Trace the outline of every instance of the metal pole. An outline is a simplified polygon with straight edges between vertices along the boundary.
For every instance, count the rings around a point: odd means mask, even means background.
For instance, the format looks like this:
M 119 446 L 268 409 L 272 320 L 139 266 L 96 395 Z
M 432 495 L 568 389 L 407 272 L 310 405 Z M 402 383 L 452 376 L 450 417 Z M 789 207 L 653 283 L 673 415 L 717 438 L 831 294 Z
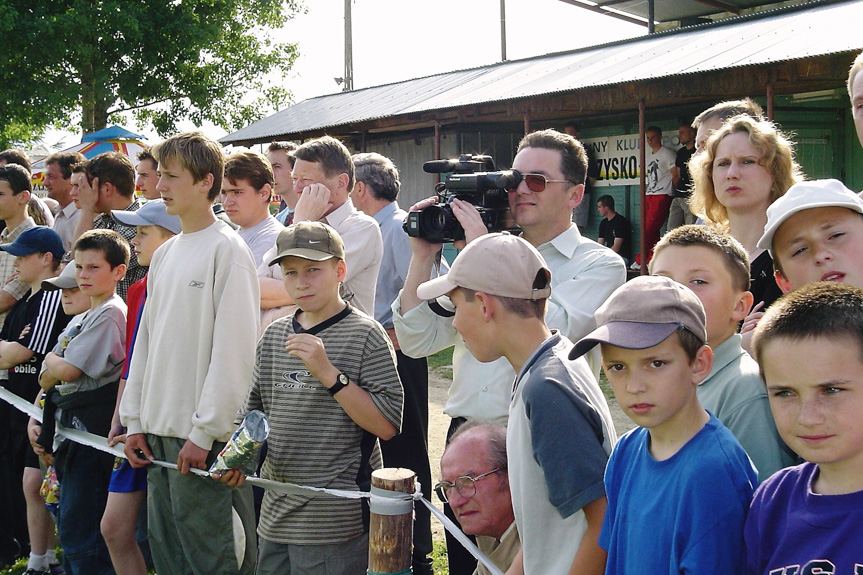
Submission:
M 345 61 L 344 84 L 343 91 L 349 91 L 353 90 L 353 77 L 352 54 L 352 29 L 351 6 L 351 0 L 345 0 Z
M 506 50 L 506 27 L 505 4 L 505 0 L 500 0 L 500 8 L 501 30 L 501 61 L 507 61 Z
M 641 266 L 640 270 L 642 275 L 647 274 L 647 262 L 648 252 L 646 242 L 646 147 L 645 139 L 646 121 L 646 107 L 644 98 L 641 98 L 638 103 L 639 123 L 639 175 L 640 205 L 640 238 Z
M 655 0 L 648 0 L 648 33 L 652 35 L 655 31 Z

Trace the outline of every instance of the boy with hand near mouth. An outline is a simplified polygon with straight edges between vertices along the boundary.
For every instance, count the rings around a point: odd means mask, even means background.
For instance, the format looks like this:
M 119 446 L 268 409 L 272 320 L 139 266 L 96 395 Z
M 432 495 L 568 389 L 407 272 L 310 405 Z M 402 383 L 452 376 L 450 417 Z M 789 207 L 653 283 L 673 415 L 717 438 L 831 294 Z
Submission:
M 640 426 L 623 436 L 612 451 L 605 476 L 608 505 L 599 543 L 608 553 L 607 573 L 618 575 L 649 573 L 740 573 L 743 553 L 742 526 L 758 477 L 742 447 L 727 428 L 700 405 L 695 387 L 710 373 L 714 353 L 705 343 L 707 336 L 705 311 L 697 296 L 686 287 L 666 277 L 640 276 L 618 288 L 596 313 L 597 329 L 576 344 L 569 358 L 576 359 L 600 343 L 604 370 L 625 413 Z
M 853 286 L 822 282 L 805 286 L 777 300 L 766 313 L 755 331 L 753 345 L 768 391 L 770 403 L 780 435 L 807 463 L 778 471 L 756 490 L 745 526 L 746 574 L 757 575 L 801 573 L 850 574 L 861 572 L 863 565 L 863 434 L 860 415 L 863 410 L 863 291 Z

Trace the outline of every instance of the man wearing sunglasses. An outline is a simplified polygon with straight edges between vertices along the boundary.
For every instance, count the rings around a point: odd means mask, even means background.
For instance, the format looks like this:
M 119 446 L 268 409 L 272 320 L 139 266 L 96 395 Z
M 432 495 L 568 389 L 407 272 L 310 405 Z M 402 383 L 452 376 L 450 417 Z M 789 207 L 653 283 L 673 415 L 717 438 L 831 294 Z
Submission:
M 468 421 L 454 434 L 441 459 L 441 480 L 435 487 L 438 497 L 450 504 L 465 533 L 476 536 L 478 546 L 503 573 L 508 570 L 520 548 L 520 543 L 513 510 L 509 485 L 506 443 L 506 427 L 499 425 Z M 480 564 L 473 575 L 490 575 L 489 569 Z
M 610 294 L 625 281 L 626 272 L 622 259 L 609 249 L 583 237 L 571 219 L 572 210 L 582 201 L 587 170 L 587 155 L 581 143 L 571 136 L 552 130 L 543 130 L 526 135 L 520 143 L 512 167 L 524 176 L 517 187 L 509 191 L 509 205 L 523 238 L 536 247 L 545 260 L 552 275 L 552 294 L 547 303 L 545 319 L 548 325 L 575 342 L 595 328 L 594 313 Z M 452 308 L 446 297 L 427 303 L 417 296 L 417 287 L 432 276 L 437 254 L 443 246 L 418 238 L 411 238 L 412 258 L 403 290 L 393 304 L 393 322 L 403 353 L 412 357 L 424 357 L 454 345 L 453 380 L 444 412 L 452 418 L 449 436 L 464 419 L 483 419 L 503 423 L 507 421 L 514 372 L 506 360 L 501 358 L 489 363 L 482 363 L 472 356 L 452 326 Z M 467 243 L 488 232 L 476 208 L 467 202 L 453 200 L 452 211 L 464 229 Z M 453 564 L 453 560 L 471 562 L 471 558 L 450 549 L 448 539 L 448 555 L 451 575 L 471 574 L 473 566 L 468 571 Z M 597 351 L 587 360 L 598 379 L 600 360 Z M 419 210 L 438 201 L 433 197 L 415 204 L 410 210 Z

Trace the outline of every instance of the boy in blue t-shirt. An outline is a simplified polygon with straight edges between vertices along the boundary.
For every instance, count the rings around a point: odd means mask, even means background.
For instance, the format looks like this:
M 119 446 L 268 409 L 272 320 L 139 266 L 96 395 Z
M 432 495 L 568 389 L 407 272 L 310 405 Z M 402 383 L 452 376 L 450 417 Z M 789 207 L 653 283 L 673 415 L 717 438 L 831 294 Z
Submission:
M 736 574 L 741 572 L 743 545 L 742 529 L 746 513 L 758 476 L 742 447 L 727 428 L 701 406 L 696 394 L 697 384 L 710 374 L 714 353 L 706 344 L 705 311 L 697 296 L 686 287 L 666 277 L 641 276 L 618 288 L 596 312 L 597 329 L 576 344 L 569 358 L 574 359 L 601 343 L 604 370 L 623 411 L 639 426 L 621 438 L 611 455 L 605 477 L 608 504 L 599 543 L 608 553 L 606 574 L 714 573 Z
M 82 234 L 75 244 L 75 277 L 81 293 L 90 298 L 91 308 L 72 319 L 53 350 L 46 355 L 39 381 L 42 388 L 49 391 L 48 400 L 61 409 L 59 422 L 64 426 L 80 429 L 105 437 L 109 432 L 120 377 L 125 357 L 126 304 L 116 293 L 117 285 L 125 275 L 130 253 L 126 240 L 116 232 L 109 230 L 92 230 Z M 57 521 L 60 541 L 64 551 L 64 567 L 68 575 L 84 575 L 113 572 L 111 561 L 100 531 L 100 521 L 106 504 L 108 487 L 114 460 L 111 455 L 75 442 L 65 441 L 55 452 L 55 465 L 62 488 Z
M 763 575 L 850 574 L 863 573 L 863 429 L 859 415 L 863 412 L 863 290 L 847 284 L 819 282 L 796 289 L 773 304 L 760 321 L 753 338 L 753 347 L 766 384 L 771 408 L 781 437 L 807 463 L 777 471 L 756 490 L 745 526 L 746 573 Z

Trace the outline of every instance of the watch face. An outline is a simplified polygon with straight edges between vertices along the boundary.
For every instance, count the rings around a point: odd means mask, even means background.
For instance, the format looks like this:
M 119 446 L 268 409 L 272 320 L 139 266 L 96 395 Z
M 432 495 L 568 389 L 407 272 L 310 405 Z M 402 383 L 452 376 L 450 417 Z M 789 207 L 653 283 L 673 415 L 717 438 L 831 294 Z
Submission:
M 346 374 L 342 373 L 340 373 L 337 380 L 339 384 L 344 385 L 348 385 L 349 381 L 349 380 Z

